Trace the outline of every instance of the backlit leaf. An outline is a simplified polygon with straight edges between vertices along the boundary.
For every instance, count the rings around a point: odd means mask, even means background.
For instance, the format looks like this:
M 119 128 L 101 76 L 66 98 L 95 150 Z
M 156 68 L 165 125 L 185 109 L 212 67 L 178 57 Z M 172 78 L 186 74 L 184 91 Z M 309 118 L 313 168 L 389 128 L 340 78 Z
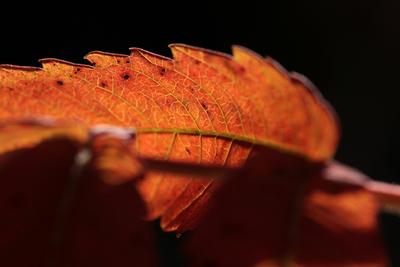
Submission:
M 312 161 L 323 161 L 331 158 L 335 151 L 338 138 L 338 126 L 330 108 L 302 75 L 288 73 L 270 58 L 265 59 L 242 47 L 234 47 L 232 56 L 184 45 L 171 45 L 173 60 L 134 47 L 130 56 L 97 52 L 93 52 L 86 56 L 93 66 L 74 64 L 54 59 L 42 59 L 43 69 L 2 65 L 0 69 L 0 119 L 18 116 L 43 116 L 72 119 L 89 126 L 98 123 L 134 127 L 137 131 L 136 150 L 140 155 L 150 158 L 207 165 L 240 166 L 244 164 L 254 146 L 263 146 L 299 155 Z M 162 215 L 162 227 L 166 230 L 182 231 L 194 227 L 214 188 L 212 180 L 194 180 L 189 177 L 183 179 L 171 174 L 150 172 L 137 188 L 147 205 L 148 218 L 155 218 Z

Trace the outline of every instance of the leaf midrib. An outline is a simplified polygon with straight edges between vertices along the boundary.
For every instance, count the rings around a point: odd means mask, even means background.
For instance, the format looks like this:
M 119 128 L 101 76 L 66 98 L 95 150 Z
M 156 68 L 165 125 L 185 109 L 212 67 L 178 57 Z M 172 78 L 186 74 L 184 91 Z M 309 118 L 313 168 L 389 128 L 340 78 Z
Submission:
M 265 140 L 252 138 L 248 136 L 242 135 L 226 132 L 220 132 L 205 130 L 194 129 L 172 128 L 136 128 L 136 134 L 153 134 L 157 133 L 162 134 L 182 134 L 200 136 L 205 136 L 221 138 L 242 142 L 248 143 L 254 145 L 262 146 L 274 149 L 286 153 L 298 156 L 305 159 L 310 160 L 303 152 L 299 150 L 294 147 L 289 146 L 282 143 L 275 142 L 271 140 Z

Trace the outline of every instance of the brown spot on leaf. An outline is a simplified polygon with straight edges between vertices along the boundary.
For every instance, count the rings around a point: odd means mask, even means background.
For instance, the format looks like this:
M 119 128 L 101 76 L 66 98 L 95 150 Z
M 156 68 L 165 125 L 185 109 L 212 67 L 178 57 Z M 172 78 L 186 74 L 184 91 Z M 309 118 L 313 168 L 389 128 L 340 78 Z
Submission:
M 131 76 L 127 73 L 124 73 L 122 76 L 122 77 L 124 80 L 128 80 L 130 77 Z
M 74 74 L 79 74 L 77 73 L 81 71 L 81 69 L 82 68 L 78 67 L 76 68 L 75 69 Z
M 202 101 L 201 104 L 201 105 L 207 112 L 208 108 L 208 107 L 207 103 Z
M 163 67 L 161 67 L 159 71 L 159 72 L 161 76 L 165 75 L 166 71 L 167 70 Z
M 190 152 L 189 148 L 185 147 L 186 152 L 190 155 L 191 155 L 191 150 Z
M 243 75 L 246 71 L 246 69 L 242 66 L 240 66 L 240 67 L 236 69 L 236 73 L 239 75 Z
M 64 83 L 62 80 L 58 80 L 56 81 L 57 85 L 61 86 L 65 84 Z

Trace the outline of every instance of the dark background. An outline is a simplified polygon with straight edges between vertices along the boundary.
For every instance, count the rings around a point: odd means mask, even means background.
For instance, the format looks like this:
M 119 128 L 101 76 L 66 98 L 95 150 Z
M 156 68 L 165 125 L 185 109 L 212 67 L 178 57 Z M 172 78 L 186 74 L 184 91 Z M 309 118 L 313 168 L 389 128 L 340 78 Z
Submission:
M 244 45 L 263 55 L 269 55 L 276 59 L 288 69 L 303 73 L 313 81 L 335 108 L 340 117 L 342 126 L 342 138 L 336 159 L 358 168 L 373 178 L 387 181 L 400 183 L 400 166 L 397 153 L 400 149 L 400 113 L 398 76 L 400 53 L 400 1 L 395 0 L 377 1 L 368 0 L 360 1 L 309 1 L 299 2 L 284 0 L 251 2 L 246 0 L 226 2 L 189 1 L 180 3 L 144 1 L 140 2 L 120 3 L 113 1 L 83 7 L 82 3 L 58 2 L 41 6 L 27 6 L 21 3 L 8 7 L 2 7 L 0 19 L 1 31 L 0 63 L 39 66 L 37 59 L 48 57 L 54 57 L 76 62 L 84 63 L 83 56 L 92 49 L 128 54 L 128 48 L 133 46 L 170 56 L 167 44 L 177 42 L 199 46 L 229 53 L 231 44 Z M 400 250 L 400 218 L 392 215 L 381 215 L 384 235 L 391 253 L 393 266 L 400 266 L 399 256 L 395 252 Z

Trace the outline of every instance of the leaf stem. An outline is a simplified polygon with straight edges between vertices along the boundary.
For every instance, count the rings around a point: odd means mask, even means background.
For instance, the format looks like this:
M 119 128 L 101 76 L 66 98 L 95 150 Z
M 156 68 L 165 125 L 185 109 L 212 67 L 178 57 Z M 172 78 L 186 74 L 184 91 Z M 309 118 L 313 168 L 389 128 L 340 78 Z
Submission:
M 400 215 L 400 185 L 387 183 L 373 180 L 367 180 L 369 181 L 365 184 L 365 188 L 370 192 L 376 196 L 383 208 L 387 211 L 392 213 L 396 213 Z

